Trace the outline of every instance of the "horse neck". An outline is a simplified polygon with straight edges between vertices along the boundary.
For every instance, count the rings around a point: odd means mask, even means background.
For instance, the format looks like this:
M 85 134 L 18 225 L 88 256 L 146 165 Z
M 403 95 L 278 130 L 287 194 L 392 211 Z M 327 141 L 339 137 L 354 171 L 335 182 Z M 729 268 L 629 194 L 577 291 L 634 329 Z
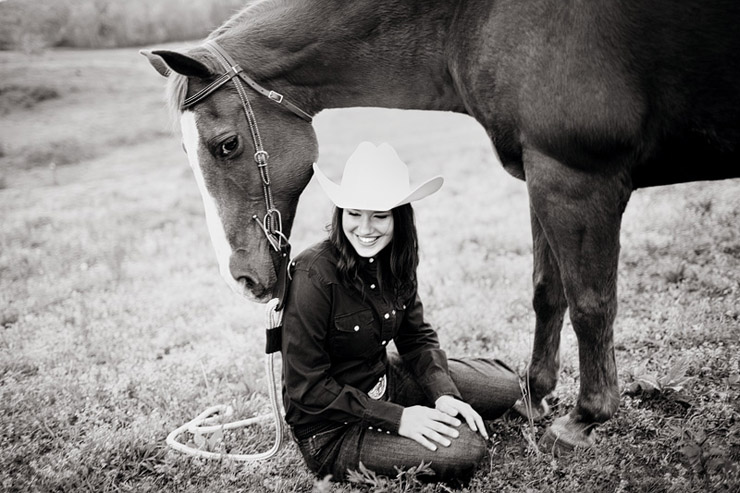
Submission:
M 311 0 L 288 2 L 280 0 L 266 0 L 245 10 L 231 21 L 232 26 L 213 34 L 253 75 L 274 90 L 284 92 L 314 113 L 326 108 L 369 106 L 395 108 L 464 111 L 463 104 L 453 85 L 446 54 L 446 39 L 458 2 L 446 0 Z

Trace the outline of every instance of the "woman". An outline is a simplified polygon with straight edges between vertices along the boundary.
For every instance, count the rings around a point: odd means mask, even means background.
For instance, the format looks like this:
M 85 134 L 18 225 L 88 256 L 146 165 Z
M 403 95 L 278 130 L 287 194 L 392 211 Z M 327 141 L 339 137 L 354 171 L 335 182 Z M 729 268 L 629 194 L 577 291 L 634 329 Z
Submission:
M 498 360 L 478 359 L 449 360 L 439 347 L 437 334 L 424 319 L 422 304 L 417 293 L 417 236 L 411 203 L 435 192 L 442 186 L 442 177 L 434 177 L 411 191 L 407 167 L 388 144 L 374 145 L 364 141 L 347 161 L 340 186 L 330 180 L 314 165 L 321 186 L 336 206 L 328 239 L 301 253 L 292 264 L 292 280 L 284 312 L 282 345 L 286 418 L 308 467 L 319 475 L 332 474 L 335 479 L 343 480 L 348 470 L 358 469 L 360 463 L 379 474 L 395 476 L 398 468 L 417 466 L 423 461 L 431 464 L 437 480 L 468 478 L 485 453 L 487 434 L 483 421 L 501 416 L 521 396 L 517 375 Z M 392 340 L 399 354 L 386 351 Z

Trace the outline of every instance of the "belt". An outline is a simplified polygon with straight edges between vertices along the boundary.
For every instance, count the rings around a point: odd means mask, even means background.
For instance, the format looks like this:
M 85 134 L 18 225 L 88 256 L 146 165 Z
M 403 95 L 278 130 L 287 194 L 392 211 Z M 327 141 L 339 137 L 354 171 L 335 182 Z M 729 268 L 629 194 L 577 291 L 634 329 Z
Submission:
M 320 433 L 333 429 L 337 429 L 344 426 L 336 422 L 328 421 L 321 421 L 319 422 L 293 426 L 292 429 L 294 437 L 298 440 L 303 440 Z M 371 399 L 378 400 L 384 398 L 387 387 L 387 377 L 385 374 L 379 378 L 376 384 L 367 394 Z
M 381 376 L 376 384 L 367 394 L 371 399 L 378 400 L 384 397 L 387 385 L 387 378 L 385 374 Z

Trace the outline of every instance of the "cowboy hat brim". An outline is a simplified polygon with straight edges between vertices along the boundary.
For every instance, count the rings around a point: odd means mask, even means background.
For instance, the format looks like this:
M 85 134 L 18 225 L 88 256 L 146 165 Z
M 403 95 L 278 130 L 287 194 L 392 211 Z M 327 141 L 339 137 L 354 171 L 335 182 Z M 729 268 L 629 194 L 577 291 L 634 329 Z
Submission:
M 376 191 L 366 191 L 370 193 L 362 193 L 356 190 L 352 191 L 346 190 L 327 177 L 317 164 L 313 163 L 314 172 L 320 185 L 334 205 L 343 209 L 350 209 L 380 211 L 388 211 L 396 207 L 412 202 L 420 200 L 434 193 L 440 189 L 444 181 L 443 177 L 437 176 L 429 179 L 412 189 L 399 194 L 384 196 Z

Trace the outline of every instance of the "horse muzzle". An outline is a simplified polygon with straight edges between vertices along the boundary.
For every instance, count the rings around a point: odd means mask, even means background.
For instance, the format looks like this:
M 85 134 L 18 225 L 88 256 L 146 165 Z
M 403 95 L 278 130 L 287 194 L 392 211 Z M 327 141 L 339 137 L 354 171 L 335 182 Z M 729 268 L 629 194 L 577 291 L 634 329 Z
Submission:
M 277 280 L 273 263 L 269 256 L 264 262 L 256 262 L 246 250 L 239 249 L 231 254 L 227 272 L 222 271 L 222 275 L 231 289 L 241 296 L 259 303 L 266 303 L 272 296 L 272 292 Z

